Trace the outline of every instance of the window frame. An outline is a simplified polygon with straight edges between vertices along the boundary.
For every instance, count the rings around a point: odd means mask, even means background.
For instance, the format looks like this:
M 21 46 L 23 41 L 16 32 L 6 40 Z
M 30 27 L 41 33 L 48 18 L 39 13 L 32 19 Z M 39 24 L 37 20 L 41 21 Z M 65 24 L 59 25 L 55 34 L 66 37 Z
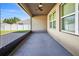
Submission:
M 57 14 L 56 13 L 55 9 L 52 13 L 53 18 L 52 21 L 52 29 L 54 29 L 56 29 L 56 25 L 55 23 L 55 28 L 54 27 L 53 22 L 55 21 L 56 22 L 56 14 L 55 16 L 54 18 L 54 13 Z
M 66 32 L 67 33 L 79 35 L 79 8 L 78 10 L 79 6 L 78 8 L 78 3 L 75 3 L 75 11 L 66 15 L 62 16 L 62 6 L 67 3 L 62 3 L 64 4 L 60 4 L 61 8 L 61 32 Z M 74 31 L 76 32 L 72 32 L 68 31 L 62 29 L 62 19 L 66 17 L 73 16 L 71 15 L 75 15 L 75 30 Z

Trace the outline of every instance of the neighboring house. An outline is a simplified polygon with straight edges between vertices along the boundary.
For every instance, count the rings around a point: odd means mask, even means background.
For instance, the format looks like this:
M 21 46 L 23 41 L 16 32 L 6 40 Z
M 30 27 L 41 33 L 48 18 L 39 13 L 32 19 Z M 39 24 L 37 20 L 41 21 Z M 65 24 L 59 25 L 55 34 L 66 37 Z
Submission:
M 19 24 L 25 24 L 30 25 L 30 19 L 26 19 L 28 20 L 22 20 L 16 23 Z

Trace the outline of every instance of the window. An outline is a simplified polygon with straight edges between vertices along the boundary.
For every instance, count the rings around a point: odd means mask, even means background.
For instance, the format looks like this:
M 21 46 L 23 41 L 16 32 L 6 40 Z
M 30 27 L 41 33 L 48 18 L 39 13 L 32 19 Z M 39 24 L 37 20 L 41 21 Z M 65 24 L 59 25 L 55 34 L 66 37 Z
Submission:
M 73 15 L 70 16 L 62 19 L 62 29 L 67 31 L 74 32 L 75 28 L 75 16 Z
M 53 29 L 57 28 L 56 27 L 56 12 L 54 12 L 52 16 L 53 16 L 52 19 L 53 24 L 51 25 L 53 25 Z
M 64 16 L 71 13 L 75 12 L 75 4 L 73 3 L 69 3 L 67 4 L 63 4 L 62 7 L 62 16 Z
M 79 18 L 78 20 L 79 14 L 78 16 L 79 11 L 78 13 L 79 8 L 79 4 L 71 3 L 64 3 L 66 4 L 61 4 L 61 14 L 62 18 L 61 16 L 62 24 L 61 23 L 62 27 L 62 31 L 63 29 L 64 31 L 78 34 L 79 30 Z
M 75 4 L 74 3 L 70 3 L 70 4 L 64 4 L 62 5 L 62 16 L 63 18 L 62 18 L 62 30 L 65 30 L 65 31 L 75 32 L 75 29 L 74 28 L 75 28 L 75 15 L 74 14 L 71 14 L 72 13 L 75 11 Z M 69 15 L 70 13 L 71 15 Z M 66 15 L 68 15 L 67 17 Z M 66 16 L 66 17 L 65 16 Z
M 51 15 L 49 17 L 50 24 L 50 28 L 52 28 L 52 24 Z
M 49 16 L 50 20 L 50 28 L 51 28 L 55 29 L 56 27 L 56 12 L 54 12 Z

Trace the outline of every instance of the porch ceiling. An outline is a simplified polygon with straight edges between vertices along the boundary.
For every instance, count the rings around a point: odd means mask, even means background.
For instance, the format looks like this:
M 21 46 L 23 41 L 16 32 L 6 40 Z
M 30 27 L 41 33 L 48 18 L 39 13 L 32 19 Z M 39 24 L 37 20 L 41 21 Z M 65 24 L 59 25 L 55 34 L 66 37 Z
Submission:
M 40 11 L 38 8 L 38 5 L 41 3 L 22 3 L 22 6 L 26 9 L 28 9 L 32 15 L 32 16 L 41 15 L 47 15 L 48 13 L 52 8 L 55 4 L 56 3 L 42 3 L 43 7 L 41 8 L 44 10 Z M 27 7 L 28 8 L 26 8 L 26 7 Z

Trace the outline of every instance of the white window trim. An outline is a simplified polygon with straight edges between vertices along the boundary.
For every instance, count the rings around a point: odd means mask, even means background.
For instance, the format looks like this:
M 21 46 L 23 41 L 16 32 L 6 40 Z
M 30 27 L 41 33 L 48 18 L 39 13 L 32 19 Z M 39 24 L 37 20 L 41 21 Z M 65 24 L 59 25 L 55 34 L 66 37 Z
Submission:
M 75 3 L 75 12 L 68 14 L 64 16 L 61 16 L 61 22 L 63 18 L 73 15 L 75 15 L 75 32 L 73 32 L 62 30 L 62 23 L 61 26 L 61 31 L 64 32 L 70 33 L 73 34 L 79 35 L 79 17 L 77 16 L 79 16 L 78 3 Z M 63 5 L 65 4 L 61 4 L 61 8 Z
M 67 33 L 69 33 L 75 35 L 79 35 L 79 34 L 76 34 L 73 32 L 62 30 L 62 32 Z
M 64 18 L 75 14 L 75 12 L 74 12 L 72 13 L 71 13 L 61 17 L 62 18 Z
M 79 12 L 78 14 L 79 10 L 78 12 L 78 3 L 76 3 L 75 6 L 75 13 L 76 11 L 75 16 L 75 34 L 79 34 L 79 26 L 78 23 L 79 25 L 78 20 L 79 22 L 78 16 Z

